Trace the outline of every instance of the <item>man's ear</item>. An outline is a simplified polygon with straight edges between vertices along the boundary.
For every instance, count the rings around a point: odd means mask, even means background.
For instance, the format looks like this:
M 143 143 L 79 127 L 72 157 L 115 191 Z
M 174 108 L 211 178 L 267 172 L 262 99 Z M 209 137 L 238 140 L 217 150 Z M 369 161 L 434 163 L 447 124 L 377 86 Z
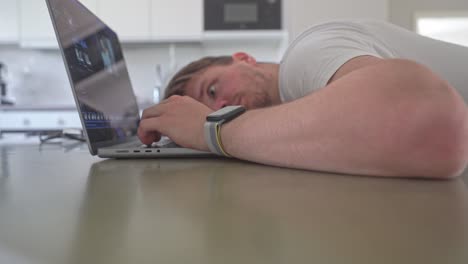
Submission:
M 236 61 L 243 61 L 249 64 L 255 65 L 257 63 L 256 59 L 252 56 L 244 52 L 237 52 L 232 55 L 233 60 Z

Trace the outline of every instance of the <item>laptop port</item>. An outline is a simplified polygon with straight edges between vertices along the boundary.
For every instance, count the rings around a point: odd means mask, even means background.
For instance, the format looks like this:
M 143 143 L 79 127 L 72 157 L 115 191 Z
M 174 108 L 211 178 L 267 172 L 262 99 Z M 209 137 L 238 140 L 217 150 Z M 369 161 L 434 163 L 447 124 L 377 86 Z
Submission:
M 126 150 L 118 150 L 115 152 L 120 153 L 127 153 L 130 151 Z
M 153 151 L 149 150 L 145 150 L 146 153 L 151 153 Z
M 132 152 L 136 153 L 140 153 L 140 150 L 135 150 Z

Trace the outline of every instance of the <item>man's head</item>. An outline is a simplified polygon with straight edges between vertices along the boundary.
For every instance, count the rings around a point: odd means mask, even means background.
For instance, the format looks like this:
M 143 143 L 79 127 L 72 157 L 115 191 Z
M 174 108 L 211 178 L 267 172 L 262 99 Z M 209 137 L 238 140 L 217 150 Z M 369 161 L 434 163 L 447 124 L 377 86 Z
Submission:
M 277 76 L 278 69 L 277 65 L 269 64 L 257 63 L 253 57 L 245 53 L 240 52 L 230 56 L 206 57 L 189 64 L 180 70 L 172 79 L 167 86 L 165 94 L 165 98 L 175 95 L 187 95 L 203 103 L 214 110 L 216 110 L 228 105 L 243 105 L 248 108 L 256 108 L 269 106 L 278 102 L 278 83 Z

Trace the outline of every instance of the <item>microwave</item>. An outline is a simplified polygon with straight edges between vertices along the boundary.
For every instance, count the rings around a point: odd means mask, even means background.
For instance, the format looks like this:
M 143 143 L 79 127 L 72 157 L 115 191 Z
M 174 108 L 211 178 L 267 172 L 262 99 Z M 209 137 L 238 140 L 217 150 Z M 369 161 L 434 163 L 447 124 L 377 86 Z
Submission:
M 282 30 L 282 5 L 281 0 L 204 0 L 204 29 L 207 30 Z

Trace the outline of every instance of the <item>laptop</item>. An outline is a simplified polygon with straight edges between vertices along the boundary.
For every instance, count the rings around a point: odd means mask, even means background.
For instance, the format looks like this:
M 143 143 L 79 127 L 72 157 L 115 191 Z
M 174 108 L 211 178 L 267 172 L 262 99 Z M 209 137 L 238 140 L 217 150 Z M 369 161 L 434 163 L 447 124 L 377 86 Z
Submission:
M 130 80 L 120 42 L 115 32 L 77 0 L 46 0 L 48 8 L 65 65 L 81 121 L 84 134 L 91 154 L 104 158 L 139 158 L 162 157 L 183 157 L 216 156 L 212 153 L 179 147 L 164 136 L 161 141 L 148 146 L 142 144 L 137 137 L 137 132 L 140 119 L 139 111 L 135 95 Z

